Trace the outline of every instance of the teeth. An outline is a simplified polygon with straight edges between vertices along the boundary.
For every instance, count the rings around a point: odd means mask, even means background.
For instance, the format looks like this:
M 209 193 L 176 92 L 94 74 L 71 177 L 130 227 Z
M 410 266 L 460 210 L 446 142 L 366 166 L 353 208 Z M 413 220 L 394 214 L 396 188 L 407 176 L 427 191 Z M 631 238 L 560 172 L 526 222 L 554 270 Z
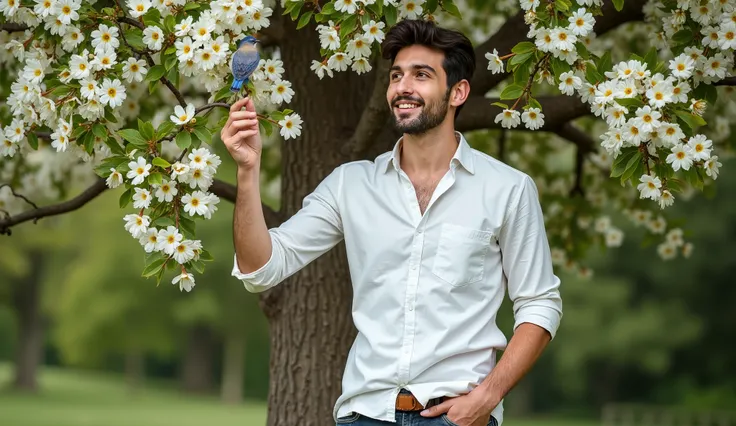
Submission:
M 398 105 L 399 109 L 408 109 L 416 107 L 416 105 L 412 104 L 400 104 Z

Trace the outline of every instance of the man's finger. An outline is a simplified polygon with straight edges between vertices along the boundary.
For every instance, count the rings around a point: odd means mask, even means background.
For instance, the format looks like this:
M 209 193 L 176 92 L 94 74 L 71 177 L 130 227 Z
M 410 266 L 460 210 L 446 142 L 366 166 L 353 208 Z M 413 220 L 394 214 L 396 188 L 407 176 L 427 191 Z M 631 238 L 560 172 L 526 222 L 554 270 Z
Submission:
M 450 408 L 454 405 L 454 400 L 448 400 L 436 405 L 422 411 L 420 414 L 425 417 L 435 417 L 441 414 L 448 412 Z
M 231 105 L 230 109 L 230 113 L 231 112 L 239 111 L 246 103 L 249 99 L 250 98 L 242 98 Z
M 246 111 L 235 111 L 237 112 L 232 112 L 228 115 L 232 122 L 233 121 L 248 118 L 254 118 L 258 115 L 254 112 Z
M 241 119 L 243 120 L 239 120 L 233 121 L 230 127 L 230 131 L 233 132 L 236 130 L 239 130 L 251 127 L 255 128 L 258 124 L 258 120 L 256 119 Z

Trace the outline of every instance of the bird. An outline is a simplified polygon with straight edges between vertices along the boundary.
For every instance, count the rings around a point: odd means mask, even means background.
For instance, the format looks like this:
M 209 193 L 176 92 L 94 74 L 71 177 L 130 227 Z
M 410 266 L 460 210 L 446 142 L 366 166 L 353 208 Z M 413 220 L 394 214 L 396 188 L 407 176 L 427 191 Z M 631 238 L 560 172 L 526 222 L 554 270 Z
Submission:
M 230 63 L 230 67 L 234 80 L 230 89 L 233 92 L 239 92 L 244 84 L 247 86 L 248 80 L 252 74 L 258 67 L 260 60 L 260 55 L 255 45 L 260 41 L 253 36 L 247 35 L 238 43 L 238 48 L 231 57 Z

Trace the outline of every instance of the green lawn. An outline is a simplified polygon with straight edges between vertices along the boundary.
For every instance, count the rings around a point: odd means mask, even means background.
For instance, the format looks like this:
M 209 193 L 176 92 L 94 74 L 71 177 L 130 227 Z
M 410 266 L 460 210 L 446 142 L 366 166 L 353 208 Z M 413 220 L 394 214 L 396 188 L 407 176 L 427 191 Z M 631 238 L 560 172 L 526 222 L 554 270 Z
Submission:
M 132 396 L 128 393 L 121 376 L 49 368 L 42 370 L 40 378 L 41 392 L 35 396 L 8 391 L 7 385 L 11 378 L 11 365 L 0 363 L 0 425 L 5 426 L 208 426 L 264 426 L 266 421 L 266 405 L 259 402 L 247 402 L 235 407 L 222 404 L 217 398 L 183 396 L 174 389 L 161 386 L 147 386 Z M 596 426 L 596 423 L 570 420 L 523 420 L 508 419 L 503 426 Z

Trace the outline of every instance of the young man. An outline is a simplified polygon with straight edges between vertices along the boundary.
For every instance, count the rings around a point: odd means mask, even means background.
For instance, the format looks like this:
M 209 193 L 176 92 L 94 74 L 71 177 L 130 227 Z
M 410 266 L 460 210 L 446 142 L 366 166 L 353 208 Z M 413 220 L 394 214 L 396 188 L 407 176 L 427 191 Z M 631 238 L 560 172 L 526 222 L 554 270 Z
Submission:
M 371 161 L 352 162 L 336 168 L 305 200 L 301 211 L 277 228 L 268 230 L 262 214 L 258 180 L 261 142 L 252 101 L 234 103 L 221 137 L 238 165 L 238 189 L 234 220 L 235 262 L 233 273 L 249 291 L 258 292 L 273 287 L 345 239 L 354 293 L 352 313 L 358 334 L 349 353 L 340 395 L 333 412 L 337 424 L 372 426 L 393 424 L 483 426 L 501 424 L 503 396 L 527 373 L 557 330 L 561 316 L 560 280 L 554 275 L 536 187 L 530 177 L 472 148 L 454 128 L 454 119 L 468 97 L 475 59 L 471 42 L 462 34 L 437 27 L 429 22 L 406 20 L 390 29 L 383 44 L 383 56 L 392 61 L 387 99 L 395 124 L 404 133 L 392 150 Z M 495 321 L 507 287 L 515 315 L 514 336 L 508 343 Z M 500 362 L 495 361 L 498 350 L 506 350 Z

